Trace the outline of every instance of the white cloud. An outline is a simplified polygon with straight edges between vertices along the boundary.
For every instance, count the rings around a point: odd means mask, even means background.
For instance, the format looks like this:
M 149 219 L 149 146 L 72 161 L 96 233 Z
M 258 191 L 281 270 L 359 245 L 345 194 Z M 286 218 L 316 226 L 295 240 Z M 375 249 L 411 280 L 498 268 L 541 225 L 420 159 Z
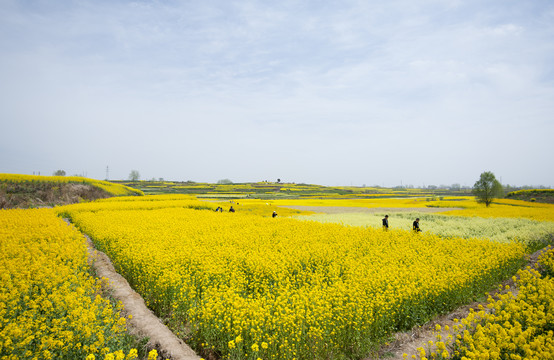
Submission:
M 24 5 L 18 2 L 2 2 L 0 16 L 0 91 L 0 120 L 10 134 L 7 145 L 15 155 L 2 161 L 5 171 L 21 171 L 17 163 L 32 163 L 30 148 L 45 138 L 47 146 L 40 149 L 45 167 L 60 168 L 64 158 L 68 168 L 90 167 L 89 175 L 103 177 L 107 161 L 113 164 L 112 176 L 126 177 L 131 169 L 121 170 L 126 166 L 140 169 L 144 178 L 158 177 L 213 181 L 226 177 L 244 181 L 264 179 L 264 174 L 326 184 L 344 183 L 397 185 L 401 176 L 405 183 L 472 183 L 475 175 L 498 164 L 498 174 L 514 183 L 552 185 L 553 174 L 534 155 L 554 151 L 548 136 L 554 130 L 551 118 L 554 109 L 553 62 L 554 11 L 551 5 L 533 1 L 527 3 L 438 1 L 344 2 L 340 4 L 286 1 L 270 4 L 258 1 L 162 3 L 147 1 L 92 2 L 80 1 L 57 6 L 46 2 Z M 75 147 L 69 156 L 59 155 Z M 517 166 L 505 158 L 517 159 Z

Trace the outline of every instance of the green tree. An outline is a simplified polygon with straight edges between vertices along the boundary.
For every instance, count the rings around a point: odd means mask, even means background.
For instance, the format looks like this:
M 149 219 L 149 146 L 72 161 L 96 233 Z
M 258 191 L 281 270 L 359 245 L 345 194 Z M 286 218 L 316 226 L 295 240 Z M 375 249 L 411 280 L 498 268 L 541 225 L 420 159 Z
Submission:
M 217 181 L 217 184 L 222 185 L 229 185 L 234 183 L 229 179 L 225 178 L 227 179 L 222 179 Z
M 474 184 L 472 193 L 476 196 L 478 203 L 484 203 L 488 207 L 492 202 L 494 198 L 501 197 L 503 193 L 503 189 L 502 186 L 493 173 L 489 171 L 481 173 L 479 180 Z
M 63 170 L 58 170 L 54 172 L 53 175 L 56 176 L 65 176 L 66 174 L 67 173 Z
M 133 169 L 129 175 L 129 180 L 132 181 L 138 181 L 140 179 L 140 175 L 138 171 Z

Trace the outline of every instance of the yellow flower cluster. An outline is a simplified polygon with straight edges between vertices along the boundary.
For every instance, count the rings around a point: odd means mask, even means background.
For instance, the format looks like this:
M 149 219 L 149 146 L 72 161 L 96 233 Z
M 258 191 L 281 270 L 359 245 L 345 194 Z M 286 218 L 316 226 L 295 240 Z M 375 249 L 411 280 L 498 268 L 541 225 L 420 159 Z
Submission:
M 554 189 L 523 189 L 525 190 L 521 190 L 513 191 L 507 194 L 507 197 L 515 196 L 520 195 L 526 195 L 543 194 L 554 195 Z
M 236 210 L 236 212 L 253 214 L 259 216 L 270 217 L 274 210 L 281 216 L 286 216 L 312 213 L 310 212 L 302 211 L 285 208 L 279 208 L 272 204 L 260 201 L 225 201 L 211 202 L 199 200 L 194 196 L 189 195 L 171 194 L 167 195 L 149 195 L 141 197 L 116 197 L 99 200 L 92 202 L 68 205 L 55 208 L 57 213 L 64 217 L 71 218 L 72 214 L 84 211 L 95 212 L 101 210 L 147 210 L 169 208 L 186 208 L 200 210 L 215 210 L 219 207 L 223 208 L 223 212 L 228 212 L 231 206 Z
M 216 352 L 226 359 L 316 359 L 366 356 L 389 333 L 427 321 L 435 314 L 447 311 L 482 293 L 492 284 L 512 275 L 522 263 L 525 251 L 523 246 L 515 243 L 503 244 L 483 240 L 454 238 L 444 239 L 432 234 L 418 234 L 407 231 L 382 231 L 376 229 L 297 221 L 289 218 L 265 218 L 245 212 L 227 213 L 174 207 L 163 209 L 72 211 L 70 206 L 67 210 L 77 226 L 93 238 L 97 247 L 109 255 L 117 269 L 145 299 L 148 305 L 179 329 L 186 323 L 192 332 L 189 342 L 203 353 Z
M 489 207 L 476 202 L 474 197 L 453 197 L 430 202 L 428 198 L 384 198 L 350 199 L 345 198 L 335 199 L 293 199 L 271 200 L 271 204 L 282 206 L 308 206 L 315 207 L 320 206 L 374 208 L 460 208 L 457 210 L 450 210 L 441 214 L 469 217 L 498 218 L 522 218 L 540 221 L 554 221 L 554 204 L 520 201 L 522 200 L 501 199 L 495 200 L 493 204 Z M 241 201 L 246 203 L 260 201 L 260 200 L 245 199 Z M 386 210 L 390 213 L 390 209 Z
M 468 360 L 475 359 L 512 359 L 516 360 L 529 359 L 543 360 L 554 359 L 554 280 L 551 276 L 542 277 L 539 272 L 530 268 L 518 271 L 518 277 L 513 277 L 518 287 L 517 297 L 510 291 L 500 296 L 496 300 L 489 296 L 487 310 L 481 305 L 477 311 L 471 309 L 470 314 L 453 328 L 445 344 L 439 336 L 437 342 L 429 344 L 435 347 L 435 351 L 431 352 L 431 358 L 438 359 L 449 359 L 448 351 L 440 351 L 448 347 L 456 359 Z M 554 253 L 552 249 L 539 258 L 539 262 L 544 267 L 547 262 L 551 263 Z M 426 359 L 424 350 L 420 349 L 419 359 Z M 505 290 L 511 289 L 507 285 Z
M 426 232 L 431 232 L 443 237 L 481 238 L 499 242 L 519 241 L 529 247 L 529 253 L 542 248 L 547 244 L 551 243 L 551 239 L 554 234 L 554 222 L 546 221 L 539 221 L 517 218 L 488 218 L 453 216 L 415 212 L 393 212 L 387 211 L 389 218 L 390 229 L 403 229 L 408 230 L 412 228 L 414 218 L 421 218 L 421 228 Z M 298 219 L 325 222 L 333 222 L 356 226 L 370 226 L 381 229 L 384 212 L 374 214 L 362 213 L 316 214 L 305 216 L 298 216 Z
M 101 210 L 118 210 L 141 209 L 147 210 L 165 208 L 180 207 L 198 209 L 215 209 L 218 205 L 198 200 L 193 197 L 185 195 L 154 195 L 156 196 L 132 197 L 122 197 L 103 199 L 92 202 L 68 205 L 55 208 L 57 213 L 64 217 L 71 217 L 72 214 L 83 211 L 95 212 Z
M 98 287 L 94 278 L 90 276 L 84 237 L 75 229 L 69 226 L 50 209 L 0 210 L 0 359 L 83 359 L 89 354 L 104 355 L 115 349 L 123 349 L 127 337 L 125 319 L 119 316 L 120 308 L 98 295 Z
M 502 199 L 500 200 L 496 200 L 491 206 L 487 207 L 483 205 L 471 205 L 462 210 L 455 210 L 443 213 L 447 215 L 466 216 L 474 216 L 488 218 L 523 218 L 541 221 L 554 221 L 554 204 L 529 202 L 518 200 Z
M 132 360 L 140 358 L 136 349 L 132 349 L 126 354 L 123 350 L 118 350 L 112 353 L 112 352 L 105 353 L 105 355 L 99 357 L 99 359 L 108 360 Z M 157 359 L 157 350 L 152 350 L 148 355 L 148 360 L 153 360 Z M 96 356 L 94 354 L 90 354 L 86 356 L 86 360 L 95 360 Z
M 314 199 L 287 199 L 271 200 L 271 203 L 283 206 L 325 206 L 348 207 L 373 208 L 424 208 L 429 206 L 429 202 L 422 198 L 373 198 L 361 199 L 335 198 L 329 199 L 322 198 Z M 260 200 L 248 200 L 243 200 L 255 202 Z M 457 202 L 458 206 L 461 202 Z
M 38 182 L 61 183 L 83 183 L 92 185 L 98 187 L 115 196 L 130 195 L 145 195 L 141 190 L 134 189 L 124 185 L 93 179 L 75 176 L 49 176 L 13 174 L 0 173 L 0 182 L 4 181 L 9 182 L 23 183 L 24 182 Z
M 539 268 L 543 274 L 553 277 L 554 277 L 554 248 L 549 248 L 545 250 L 545 252 L 538 258 Z

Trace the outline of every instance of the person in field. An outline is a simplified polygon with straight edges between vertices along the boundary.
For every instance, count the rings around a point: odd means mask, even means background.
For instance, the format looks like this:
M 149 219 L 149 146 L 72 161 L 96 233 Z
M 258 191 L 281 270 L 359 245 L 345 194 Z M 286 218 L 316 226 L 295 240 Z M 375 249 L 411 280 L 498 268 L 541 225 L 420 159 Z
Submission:
M 416 219 L 413 223 L 413 231 L 416 232 L 420 232 L 421 230 L 419 226 L 419 220 L 421 219 L 417 218 Z
M 388 215 L 385 215 L 385 216 L 382 220 L 383 229 L 386 230 L 388 230 L 389 226 L 388 219 Z
M 273 211 L 272 216 L 274 219 L 277 215 L 276 211 Z
M 233 212 L 234 214 L 235 210 L 232 205 L 229 210 L 229 212 Z

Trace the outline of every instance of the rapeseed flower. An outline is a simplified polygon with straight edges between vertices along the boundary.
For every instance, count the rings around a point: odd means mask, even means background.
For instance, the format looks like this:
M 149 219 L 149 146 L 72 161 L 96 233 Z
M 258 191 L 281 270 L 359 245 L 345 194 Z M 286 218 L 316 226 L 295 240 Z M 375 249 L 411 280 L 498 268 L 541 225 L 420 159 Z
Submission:
M 383 339 L 392 332 L 423 323 L 435 315 L 453 308 L 484 292 L 489 286 L 514 274 L 524 259 L 525 247 L 517 243 L 496 243 L 480 239 L 442 238 L 436 235 L 393 230 L 385 233 L 375 229 L 300 221 L 283 217 L 277 221 L 237 210 L 234 214 L 194 209 L 195 200 L 184 199 L 169 203 L 150 201 L 150 205 L 127 202 L 108 201 L 63 208 L 77 226 L 92 237 L 97 247 L 108 254 L 117 268 L 160 316 L 171 318 L 170 322 L 190 324 L 192 345 L 212 349 L 227 357 L 275 359 L 353 357 L 364 357 Z

